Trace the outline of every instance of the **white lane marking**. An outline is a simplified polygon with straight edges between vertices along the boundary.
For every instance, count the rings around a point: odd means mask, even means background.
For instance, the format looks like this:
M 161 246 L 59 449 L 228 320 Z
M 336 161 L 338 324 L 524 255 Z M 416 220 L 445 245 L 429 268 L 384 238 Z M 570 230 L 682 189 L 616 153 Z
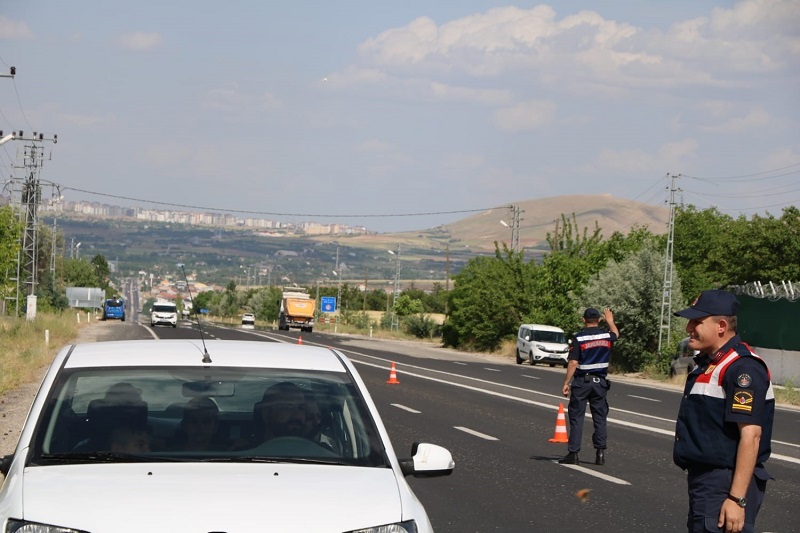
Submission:
M 630 485 L 632 484 L 622 479 L 607 475 L 592 469 L 586 468 L 579 465 L 569 465 L 565 464 L 558 466 L 563 466 L 571 469 L 579 471 L 584 473 L 616 484 L 623 485 Z M 559 464 L 556 460 L 554 464 Z
M 454 361 L 453 363 L 457 365 L 466 366 L 468 366 L 467 363 L 462 362 L 458 361 Z
M 499 439 L 495 437 L 464 427 L 458 426 L 454 426 L 455 429 L 459 430 L 486 440 L 494 441 L 498 441 Z
M 522 374 L 522 378 L 523 377 L 531 379 L 541 379 L 540 377 L 536 376 L 529 375 L 525 374 Z
M 421 411 L 416 410 L 406 406 L 399 404 L 392 403 L 391 405 L 397 408 L 416 414 L 421 414 Z
M 661 400 L 646 397 L 634 395 L 627 395 L 632 398 L 640 399 L 653 402 L 661 402 Z
M 554 410 L 558 410 L 557 406 L 506 394 L 432 377 L 431 376 L 402 371 L 403 374 L 482 393 Z M 433 373 L 441 374 L 521 391 L 558 399 L 563 401 L 564 397 L 486 380 L 427 368 L 415 365 L 403 364 L 404 367 L 414 368 Z M 674 431 L 657 428 L 609 417 L 607 422 L 668 436 L 674 439 Z M 611 408 L 610 411 L 630 414 L 646 418 L 674 423 L 674 419 L 670 419 L 621 409 Z M 391 360 L 351 350 L 339 349 L 339 351 L 346 352 L 391 364 Z M 780 454 L 771 453 L 771 458 L 800 465 L 800 459 Z M 379 364 L 351 359 L 352 362 L 389 371 L 389 367 Z M 277 337 L 256 333 L 256 335 L 272 339 L 282 343 L 290 342 Z M 800 445 L 778 441 L 771 442 L 797 447 Z M 331 348 L 327 345 L 309 342 L 309 344 Z M 588 411 L 585 416 L 592 417 Z
M 490 371 L 497 372 L 501 372 L 501 370 L 493 368 L 485 367 L 484 368 L 485 370 Z

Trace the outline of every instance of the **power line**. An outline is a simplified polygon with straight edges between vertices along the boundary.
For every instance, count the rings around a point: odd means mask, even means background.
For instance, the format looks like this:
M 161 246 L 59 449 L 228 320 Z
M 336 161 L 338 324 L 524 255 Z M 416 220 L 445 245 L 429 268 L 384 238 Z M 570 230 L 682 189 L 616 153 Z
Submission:
M 165 206 L 207 211 L 213 211 L 243 214 L 291 217 L 324 218 L 375 218 L 408 217 L 469 213 L 480 212 L 508 207 L 507 205 L 488 207 L 488 208 L 430 212 L 387 214 L 324 214 L 302 213 L 288 213 L 261 211 L 232 209 L 184 204 L 143 199 L 85 190 L 73 187 L 62 187 L 62 190 L 70 190 L 87 194 L 111 198 Z
M 791 172 L 755 179 L 751 179 L 758 176 L 762 176 L 796 167 L 800 167 L 800 162 L 783 167 L 761 172 L 744 175 L 716 177 L 700 177 L 683 174 L 682 177 L 704 181 L 725 181 L 746 180 L 754 181 L 772 179 L 794 174 L 800 172 L 800 169 Z

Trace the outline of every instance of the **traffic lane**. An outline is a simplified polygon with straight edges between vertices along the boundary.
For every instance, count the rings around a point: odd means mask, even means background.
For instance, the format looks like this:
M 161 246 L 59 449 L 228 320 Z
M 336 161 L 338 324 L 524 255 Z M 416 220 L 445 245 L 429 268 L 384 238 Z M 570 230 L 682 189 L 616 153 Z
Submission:
M 364 358 L 365 361 L 380 362 L 387 365 L 395 361 L 399 373 L 415 373 L 427 375 L 434 379 L 451 379 L 455 375 L 464 387 L 480 386 L 499 394 L 529 391 L 522 396 L 532 402 L 553 407 L 568 400 L 560 392 L 563 385 L 564 371 L 527 365 L 519 365 L 459 352 L 401 345 L 376 339 L 360 339 L 315 333 L 306 337 L 305 343 L 336 347 L 353 359 Z M 609 392 L 610 422 L 647 430 L 669 436 L 673 434 L 682 391 L 666 388 L 655 388 L 612 378 Z M 800 411 L 778 408 L 772 443 L 777 460 L 800 461 L 800 433 L 796 428 L 800 427 Z M 297 343 L 298 334 L 269 332 L 269 336 Z
M 453 453 L 457 465 L 453 475 L 434 484 L 427 480 L 414 479 L 410 482 L 432 516 L 435 527 L 450 531 L 513 531 L 565 529 L 570 531 L 613 530 L 650 529 L 662 531 L 680 528 L 682 522 L 664 518 L 685 511 L 681 488 L 686 486 L 679 468 L 664 468 L 670 463 L 671 440 L 625 429 L 611 437 L 609 457 L 626 458 L 603 467 L 583 465 L 580 470 L 556 464 L 555 460 L 566 453 L 566 444 L 548 443 L 555 430 L 555 414 L 503 398 L 482 395 L 469 391 L 455 392 L 445 384 L 429 383 L 411 376 L 400 377 L 400 385 L 388 385 L 379 368 L 359 366 L 359 372 L 365 379 L 399 454 L 407 453 L 409 443 L 422 440 L 443 445 Z M 604 474 L 632 484 L 623 485 L 592 476 L 589 472 Z M 576 494 L 581 489 L 591 489 L 589 501 L 583 504 Z M 587 426 L 584 441 L 590 442 L 591 427 Z M 593 459 L 593 450 L 589 443 L 589 459 Z

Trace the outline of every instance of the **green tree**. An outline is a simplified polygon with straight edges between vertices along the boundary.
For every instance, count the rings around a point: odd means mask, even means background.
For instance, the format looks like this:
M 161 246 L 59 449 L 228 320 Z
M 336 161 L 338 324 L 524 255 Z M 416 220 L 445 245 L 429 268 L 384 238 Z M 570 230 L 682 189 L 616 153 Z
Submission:
M 423 312 L 422 300 L 414 298 L 408 294 L 402 293 L 398 297 L 394 305 L 394 310 L 400 318 Z
M 530 285 L 535 264 L 523 262 L 522 253 L 511 251 L 505 245 L 502 253 L 497 247 L 494 257 L 479 257 L 471 259 L 462 271 L 457 274 L 454 280 L 455 286 L 450 295 L 449 306 L 451 311 L 449 319 L 443 330 L 443 337 L 446 345 L 479 350 L 495 350 L 504 338 L 516 331 L 521 319 L 529 311 Z
M 72 287 L 101 287 L 101 281 L 98 277 L 97 270 L 89 261 L 84 258 L 76 258 L 72 259 L 65 259 L 62 268 L 62 275 L 65 286 Z
M 620 341 L 615 344 L 612 362 L 614 366 L 627 371 L 641 371 L 647 365 L 656 361 L 657 357 L 661 318 L 661 298 L 663 287 L 664 254 L 654 242 L 649 242 L 637 251 L 630 254 L 620 262 L 609 261 L 608 266 L 590 279 L 580 299 L 573 300 L 574 316 L 579 316 L 584 307 L 591 306 L 599 309 L 610 307 L 614 313 L 614 320 L 620 331 Z M 671 316 L 671 346 L 662 346 L 663 353 L 672 353 L 672 349 L 683 336 L 685 321 Z M 675 275 L 671 292 L 673 309 L 682 307 L 683 298 L 679 276 Z
M 16 295 L 16 284 L 12 279 L 17 277 L 17 259 L 20 248 L 20 240 L 22 228 L 17 214 L 11 206 L 0 206 L 0 296 L 4 298 Z

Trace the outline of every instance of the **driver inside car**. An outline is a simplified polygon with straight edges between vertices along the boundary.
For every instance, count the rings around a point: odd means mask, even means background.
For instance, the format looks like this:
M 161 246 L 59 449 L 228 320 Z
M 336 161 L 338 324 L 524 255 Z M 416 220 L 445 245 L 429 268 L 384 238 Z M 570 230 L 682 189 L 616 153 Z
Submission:
M 304 392 L 301 388 L 290 382 L 280 382 L 266 389 L 258 409 L 263 427 L 262 442 L 279 437 L 306 437 L 306 401 Z

